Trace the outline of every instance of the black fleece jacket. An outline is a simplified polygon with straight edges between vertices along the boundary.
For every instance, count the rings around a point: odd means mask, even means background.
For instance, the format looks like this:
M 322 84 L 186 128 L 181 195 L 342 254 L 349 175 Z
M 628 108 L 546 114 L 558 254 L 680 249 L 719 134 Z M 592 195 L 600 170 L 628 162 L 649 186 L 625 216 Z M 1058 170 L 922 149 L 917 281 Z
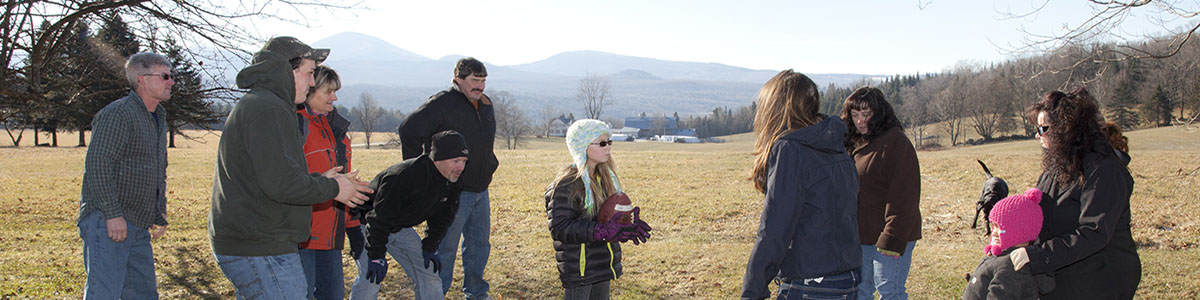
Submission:
M 463 135 L 470 150 L 467 163 L 459 181 L 465 191 L 480 192 L 486 191 L 498 166 L 498 160 L 493 152 L 496 128 L 493 105 L 485 94 L 477 105 L 472 104 L 462 92 L 452 87 L 434 95 L 425 103 L 412 112 L 401 124 L 398 129 L 402 146 L 402 157 L 408 159 L 429 152 L 432 135 L 445 130 L 454 130 Z
M 457 209 L 460 191 L 456 184 L 449 182 L 439 173 L 431 159 L 425 154 L 394 165 L 386 169 L 373 178 L 369 186 L 375 190 L 369 203 L 359 208 L 371 210 L 366 215 L 366 246 L 368 257 L 372 259 L 384 258 L 389 234 L 426 222 L 428 226 L 422 241 L 422 250 L 431 252 L 435 251 L 453 220 Z

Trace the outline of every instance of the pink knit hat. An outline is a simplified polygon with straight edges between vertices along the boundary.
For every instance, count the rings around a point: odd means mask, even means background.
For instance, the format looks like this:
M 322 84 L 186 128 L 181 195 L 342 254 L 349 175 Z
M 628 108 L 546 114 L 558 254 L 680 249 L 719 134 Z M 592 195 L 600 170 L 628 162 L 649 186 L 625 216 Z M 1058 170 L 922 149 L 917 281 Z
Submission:
M 1042 197 L 1042 192 L 1034 187 L 1021 194 L 1009 196 L 996 203 L 990 212 L 989 220 L 997 225 L 996 231 L 999 232 L 999 239 L 993 237 L 989 244 L 985 248 L 985 252 L 991 255 L 999 255 L 1005 250 L 1015 245 L 1036 240 L 1042 227 L 1043 217 L 1039 203 Z

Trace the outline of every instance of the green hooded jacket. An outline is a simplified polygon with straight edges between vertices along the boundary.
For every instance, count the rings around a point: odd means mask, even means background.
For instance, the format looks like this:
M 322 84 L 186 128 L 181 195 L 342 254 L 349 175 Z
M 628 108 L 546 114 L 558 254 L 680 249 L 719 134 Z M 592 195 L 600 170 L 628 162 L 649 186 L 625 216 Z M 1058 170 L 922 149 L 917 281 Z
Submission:
M 212 249 L 218 255 L 241 256 L 273 256 L 298 252 L 298 244 L 310 238 L 311 205 L 326 201 L 337 196 L 338 186 L 334 179 L 324 178 L 318 173 L 309 174 L 302 150 L 303 143 L 293 99 L 295 94 L 294 81 L 287 55 L 270 44 L 255 55 L 252 64 L 238 72 L 237 81 L 238 87 L 251 90 L 237 102 L 228 117 L 220 139 L 214 177 L 209 226 Z

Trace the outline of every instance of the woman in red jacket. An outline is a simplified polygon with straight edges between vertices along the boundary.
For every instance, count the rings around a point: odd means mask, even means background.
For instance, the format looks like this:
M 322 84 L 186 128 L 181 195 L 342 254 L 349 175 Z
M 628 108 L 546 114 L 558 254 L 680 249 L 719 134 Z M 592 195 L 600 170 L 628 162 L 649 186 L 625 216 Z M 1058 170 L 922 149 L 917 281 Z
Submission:
M 351 214 L 345 205 L 332 200 L 312 206 L 312 218 L 309 241 L 300 244 L 300 254 L 308 284 L 308 299 L 343 299 L 344 289 L 341 250 L 347 235 L 351 240 L 351 256 L 361 253 L 363 241 L 359 218 Z M 340 172 L 349 172 L 351 153 L 347 133 L 350 122 L 338 114 L 333 105 L 337 98 L 335 93 L 341 86 L 338 74 L 332 69 L 322 65 L 314 70 L 315 85 L 308 90 L 306 102 L 298 107 L 302 131 L 305 136 L 304 152 L 309 172 L 321 173 L 336 167 L 341 167 Z

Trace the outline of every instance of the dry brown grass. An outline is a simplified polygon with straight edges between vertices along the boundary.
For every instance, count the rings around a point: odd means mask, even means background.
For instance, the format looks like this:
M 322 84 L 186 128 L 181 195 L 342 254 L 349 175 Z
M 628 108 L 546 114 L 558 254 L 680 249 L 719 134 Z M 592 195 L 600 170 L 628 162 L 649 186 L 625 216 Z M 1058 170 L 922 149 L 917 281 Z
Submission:
M 624 185 L 655 229 L 652 241 L 641 246 L 625 246 L 625 275 L 614 284 L 614 299 L 736 299 L 761 209 L 761 198 L 745 179 L 751 160 L 752 137 L 742 134 L 723 144 L 617 143 L 614 152 Z M 75 224 L 84 149 L 71 147 L 51 148 L 0 148 L 0 275 L 0 298 L 78 298 L 84 281 L 78 234 Z M 1188 299 L 1200 286 L 1196 278 L 1200 271 L 1200 198 L 1200 133 L 1166 128 L 1130 132 L 1133 160 L 1131 167 L 1136 183 L 1133 201 L 1134 237 L 1142 247 L 1143 272 L 1140 299 Z M 981 229 L 971 230 L 969 225 L 982 176 L 974 159 L 982 159 L 1018 191 L 1032 186 L 1040 171 L 1039 148 L 1033 140 L 919 153 L 922 164 L 924 239 L 918 243 L 909 287 L 914 299 L 943 299 L 960 297 L 964 274 L 974 269 L 985 241 Z M 486 276 L 493 286 L 493 295 L 513 299 L 545 299 L 561 297 L 541 195 L 555 171 L 569 161 L 561 139 L 530 139 L 527 149 L 497 151 L 502 163 L 491 189 L 493 221 L 492 254 Z M 202 135 L 199 141 L 176 140 L 180 148 L 169 150 L 168 189 L 172 225 L 168 237 L 155 243 L 160 292 L 164 298 L 231 298 L 230 286 L 211 258 L 206 227 L 216 135 Z M 355 149 L 355 164 L 365 179 L 401 158 L 398 149 Z M 392 272 L 384 285 L 384 298 L 410 299 L 403 272 Z M 60 143 L 74 145 L 75 136 L 61 135 Z M 346 274 L 353 274 L 354 267 L 347 262 Z M 461 298 L 461 293 L 452 291 L 450 298 Z

